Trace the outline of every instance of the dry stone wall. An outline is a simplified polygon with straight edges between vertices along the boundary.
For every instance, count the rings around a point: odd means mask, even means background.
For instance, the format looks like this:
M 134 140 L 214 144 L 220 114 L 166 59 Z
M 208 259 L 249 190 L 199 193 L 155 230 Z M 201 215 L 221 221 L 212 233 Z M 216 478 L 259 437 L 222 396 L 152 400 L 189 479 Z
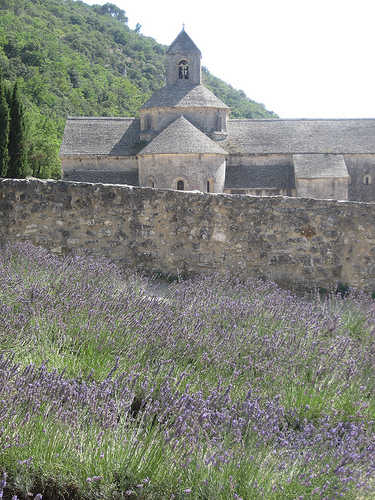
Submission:
M 126 267 L 149 273 L 153 271 L 190 276 L 199 273 L 226 272 L 238 272 L 247 277 L 258 277 L 274 280 L 283 286 L 298 290 L 319 286 L 327 287 L 337 282 L 375 291 L 375 206 L 371 204 L 282 197 L 255 197 L 243 195 L 211 194 L 111 185 L 50 181 L 5 179 L 0 182 L 0 243 L 26 241 L 49 248 L 54 253 L 63 254 L 74 249 L 86 249 L 95 254 L 104 256 Z

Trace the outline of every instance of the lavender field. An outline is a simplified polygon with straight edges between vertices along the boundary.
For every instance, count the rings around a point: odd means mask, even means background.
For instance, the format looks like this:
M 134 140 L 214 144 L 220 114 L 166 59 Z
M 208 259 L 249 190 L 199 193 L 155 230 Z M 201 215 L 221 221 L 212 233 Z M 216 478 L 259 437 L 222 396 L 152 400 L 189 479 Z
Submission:
M 0 270 L 0 498 L 12 499 L 213 499 L 375 499 L 375 373 L 375 300 L 365 293 L 298 298 L 268 282 L 241 280 L 241 276 L 207 277 L 172 284 L 160 294 L 154 282 L 125 273 L 108 261 L 78 254 L 60 258 L 27 244 L 1 248 Z

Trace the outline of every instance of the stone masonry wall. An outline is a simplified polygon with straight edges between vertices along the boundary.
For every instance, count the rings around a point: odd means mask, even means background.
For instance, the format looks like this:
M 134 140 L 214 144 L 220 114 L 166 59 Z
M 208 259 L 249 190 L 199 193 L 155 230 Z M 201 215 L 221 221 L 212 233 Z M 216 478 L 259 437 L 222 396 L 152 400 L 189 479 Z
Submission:
M 191 276 L 195 274 L 229 270 L 242 273 L 246 277 L 260 277 L 273 280 L 297 291 L 317 285 L 326 287 L 337 282 L 375 291 L 375 204 L 281 197 L 253 197 L 244 195 L 210 194 L 112 185 L 77 183 L 60 181 L 20 180 L 0 180 L 0 243 L 27 241 L 61 255 L 74 249 L 84 248 L 97 255 L 103 255 L 127 268 L 134 268 L 146 273 L 154 271 Z

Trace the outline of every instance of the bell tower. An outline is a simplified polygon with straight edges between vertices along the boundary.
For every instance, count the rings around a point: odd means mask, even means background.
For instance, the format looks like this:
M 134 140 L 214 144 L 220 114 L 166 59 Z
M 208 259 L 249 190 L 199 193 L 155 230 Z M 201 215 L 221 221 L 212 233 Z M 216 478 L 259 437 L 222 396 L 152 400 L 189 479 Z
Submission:
M 201 52 L 188 35 L 183 28 L 166 53 L 166 84 L 184 84 L 199 85 L 202 83 L 201 70 Z

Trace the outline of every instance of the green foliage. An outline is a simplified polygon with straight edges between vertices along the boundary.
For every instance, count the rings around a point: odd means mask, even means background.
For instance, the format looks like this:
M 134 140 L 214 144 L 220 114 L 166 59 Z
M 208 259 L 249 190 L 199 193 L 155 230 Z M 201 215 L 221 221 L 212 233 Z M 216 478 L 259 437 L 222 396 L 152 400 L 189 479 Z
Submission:
M 58 154 L 59 150 L 60 142 L 59 138 L 60 132 L 59 122 L 50 120 L 44 115 L 32 113 L 28 123 L 32 123 L 32 127 L 30 127 L 28 141 L 28 159 L 29 173 L 34 177 L 47 179 L 50 178 L 59 179 L 61 175 L 61 171 L 60 162 Z M 64 120 L 60 120 L 62 125 Z
M 164 84 L 164 59 L 165 49 L 150 38 L 144 37 L 126 27 L 127 19 L 124 12 L 113 4 L 108 3 L 103 6 L 88 6 L 81 2 L 52 0 L 26 0 L 20 15 L 16 15 L 11 3 L 5 1 L 1 5 L 3 10 L 0 22 L 0 62 L 5 78 L 10 81 L 20 80 L 20 88 L 30 102 L 36 105 L 41 113 L 52 118 L 65 118 L 69 115 L 108 116 L 133 116 L 148 97 Z
M 41 114 L 36 107 L 31 107 L 30 102 L 20 95 L 18 81 L 14 85 L 13 89 L 2 81 L 0 71 L 0 177 L 7 177 L 20 178 L 30 175 L 41 178 L 61 178 L 61 168 L 58 154 L 61 134 L 64 126 L 64 119 L 54 121 Z
M 110 3 L 107 3 L 102 6 L 95 5 L 95 9 L 97 13 L 104 15 L 110 15 L 119 21 L 127 25 L 128 19 L 126 16 L 124 11 L 119 8 L 114 4 Z
M 165 84 L 165 57 L 166 47 L 139 33 L 140 25 L 133 31 L 128 27 L 126 13 L 112 3 L 90 6 L 80 1 L 66 0 L 0 0 L 0 68 L 7 83 L 19 82 L 19 91 L 23 95 L 29 120 L 29 134 L 33 139 L 29 156 L 30 167 L 27 173 L 40 176 L 51 175 L 58 179 L 60 170 L 58 156 L 59 145 L 67 115 L 74 116 L 137 116 L 138 109 L 153 93 Z M 221 99 L 232 108 L 231 118 L 277 117 L 258 104 L 204 70 L 204 83 Z
M 27 168 L 27 154 L 26 135 L 25 112 L 19 92 L 18 87 L 18 82 L 16 82 L 13 89 L 12 98 L 10 108 L 10 117 L 9 140 L 8 147 L 9 157 L 9 161 L 6 175 L 11 178 L 23 178 L 26 176 Z
M 4 83 L 3 84 L 1 73 L 0 74 L 0 177 L 5 174 L 8 166 L 9 156 L 8 146 L 9 136 L 10 116 L 8 103 L 6 97 L 6 91 Z

